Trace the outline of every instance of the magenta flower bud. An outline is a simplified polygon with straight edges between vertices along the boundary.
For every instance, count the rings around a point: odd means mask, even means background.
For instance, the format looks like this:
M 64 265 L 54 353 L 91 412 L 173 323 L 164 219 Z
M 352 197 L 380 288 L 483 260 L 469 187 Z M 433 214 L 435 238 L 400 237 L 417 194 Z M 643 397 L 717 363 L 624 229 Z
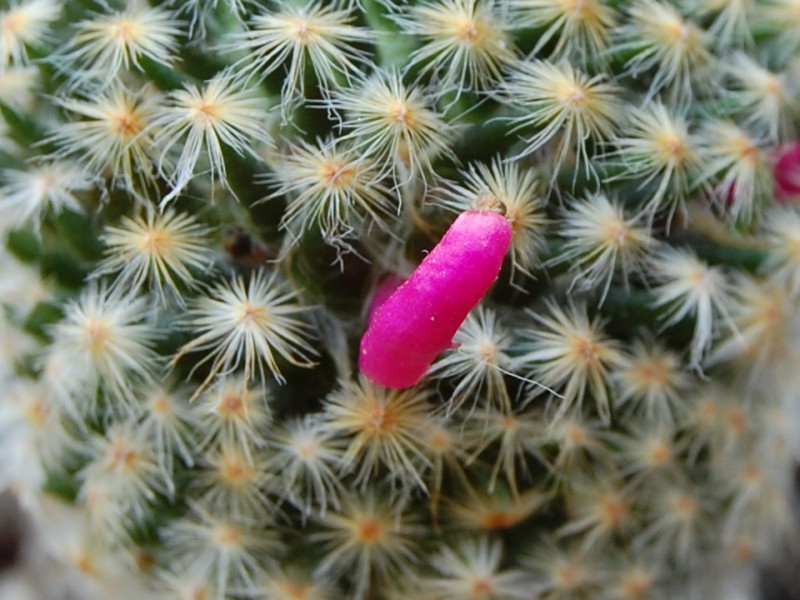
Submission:
M 378 310 L 385 302 L 406 280 L 406 279 L 396 274 L 392 274 L 381 281 L 377 286 L 372 296 L 371 302 L 368 310 L 367 321 L 369 324 Z
M 415 384 L 422 378 L 437 355 L 452 345 L 453 336 L 472 309 L 488 291 L 498 275 L 512 238 L 512 226 L 502 214 L 489 210 L 465 212 L 458 216 L 444 236 L 406 281 L 376 309 L 361 341 L 359 363 L 361 371 L 375 383 L 392 388 L 404 388 Z
M 776 199 L 785 202 L 800 197 L 800 142 L 797 142 L 792 145 L 778 149 L 774 156 L 774 174 L 776 193 Z

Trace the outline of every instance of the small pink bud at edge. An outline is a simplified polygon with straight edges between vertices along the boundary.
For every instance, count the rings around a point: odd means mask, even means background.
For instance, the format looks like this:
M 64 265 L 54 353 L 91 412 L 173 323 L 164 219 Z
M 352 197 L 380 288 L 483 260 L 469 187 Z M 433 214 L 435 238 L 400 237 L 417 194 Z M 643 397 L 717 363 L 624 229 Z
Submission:
M 800 142 L 797 142 L 792 145 L 780 148 L 774 153 L 774 176 L 776 192 L 776 199 L 781 202 L 787 202 L 800 198 Z
M 444 236 L 406 281 L 375 310 L 360 346 L 359 365 L 362 372 L 377 384 L 393 388 L 404 388 L 415 384 L 422 378 L 437 355 L 452 345 L 453 336 L 474 306 L 480 301 L 497 278 L 512 238 L 511 225 L 503 215 L 489 210 L 465 212 L 458 216 Z

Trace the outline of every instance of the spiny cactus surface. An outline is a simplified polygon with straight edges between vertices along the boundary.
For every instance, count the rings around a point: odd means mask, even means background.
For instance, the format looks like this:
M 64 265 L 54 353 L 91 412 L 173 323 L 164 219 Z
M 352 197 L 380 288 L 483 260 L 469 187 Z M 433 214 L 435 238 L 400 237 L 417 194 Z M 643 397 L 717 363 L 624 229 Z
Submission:
M 796 0 L 154 0 L 0 1 L 0 353 L 0 486 L 14 489 L 39 532 L 41 548 L 60 565 L 54 589 L 83 598 L 231 599 L 604 600 L 728 599 L 791 534 L 800 383 L 800 94 L 800 1 Z M 384 388 L 359 371 L 359 345 L 370 321 L 461 214 L 488 206 L 503 214 L 511 229 L 510 247 L 497 280 L 418 383 Z M 437 332 L 415 312 L 457 304 L 480 261 L 452 258 L 451 289 L 414 283 L 393 299 L 394 322 L 412 354 Z M 386 333 L 370 338 L 368 348 L 379 352 L 396 340 Z M 492 240 L 477 235 L 466 243 L 474 257 Z

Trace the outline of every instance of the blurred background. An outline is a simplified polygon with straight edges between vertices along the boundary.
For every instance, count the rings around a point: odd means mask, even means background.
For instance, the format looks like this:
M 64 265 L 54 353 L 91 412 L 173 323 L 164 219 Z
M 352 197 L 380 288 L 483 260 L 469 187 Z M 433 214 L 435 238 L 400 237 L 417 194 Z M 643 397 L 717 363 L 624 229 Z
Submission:
M 10 493 L 0 494 L 0 600 L 82 600 L 69 590 L 68 577 L 59 567 L 57 563 L 48 560 L 27 524 L 24 514 Z M 800 537 L 795 536 L 797 543 L 775 552 L 774 562 L 763 565 L 757 581 L 733 581 L 729 597 L 709 600 L 800 600 Z M 796 473 L 797 490 L 800 490 L 800 469 Z M 795 511 L 800 516 L 800 504 L 795 497 Z

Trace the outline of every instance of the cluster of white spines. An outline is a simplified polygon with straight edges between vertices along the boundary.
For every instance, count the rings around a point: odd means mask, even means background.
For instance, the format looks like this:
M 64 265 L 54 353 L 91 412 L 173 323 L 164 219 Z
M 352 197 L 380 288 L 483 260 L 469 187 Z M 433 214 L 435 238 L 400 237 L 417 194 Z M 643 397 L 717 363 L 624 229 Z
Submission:
M 146 58 L 169 66 L 173 61 L 181 30 L 181 24 L 170 11 L 140 3 L 134 2 L 126 10 L 95 14 L 77 24 L 77 30 L 63 49 L 55 65 L 62 68 L 67 64 L 79 67 L 67 76 L 69 84 L 77 86 L 97 81 L 101 87 L 117 80 L 122 70 L 142 70 L 140 61 Z
M 86 168 L 93 176 L 113 172 L 129 190 L 161 174 L 172 186 L 162 202 L 178 198 L 199 167 L 224 184 L 226 171 L 220 143 L 240 154 L 250 154 L 252 142 L 270 143 L 267 98 L 259 99 L 247 70 L 264 77 L 286 65 L 281 107 L 285 121 L 303 92 L 303 66 L 307 57 L 326 102 L 339 114 L 345 138 L 354 138 L 355 148 L 378 162 L 372 181 L 380 185 L 383 164 L 398 178 L 430 176 L 430 160 L 448 151 L 447 123 L 421 101 L 428 91 L 417 83 L 410 87 L 388 71 L 367 80 L 369 53 L 362 48 L 365 30 L 355 25 L 356 6 L 325 7 L 313 2 L 301 7 L 286 2 L 245 22 L 241 32 L 221 35 L 223 49 L 240 58 L 233 71 L 223 71 L 200 87 L 188 82 L 165 97 L 155 91 L 134 99 L 124 86 L 143 74 L 142 59 L 174 65 L 178 42 L 187 35 L 179 17 L 168 10 L 135 3 L 126 10 L 95 14 L 83 21 L 54 62 L 69 65 L 76 88 L 58 100 L 79 118 L 53 128 L 63 154 L 88 153 L 96 158 Z M 650 194 L 649 209 L 671 208 L 699 185 L 714 187 L 723 199 L 733 190 L 732 217 L 752 218 L 754 204 L 766 189 L 748 182 L 754 177 L 737 152 L 750 152 L 734 139 L 708 147 L 707 155 L 690 145 L 682 119 L 665 113 L 657 98 L 663 86 L 686 98 L 707 93 L 692 87 L 698 64 L 711 56 L 689 14 L 655 0 L 641 0 L 622 15 L 603 3 L 556 3 L 548 8 L 536 2 L 429 2 L 416 7 L 397 7 L 393 17 L 402 31 L 421 44 L 407 67 L 437 81 L 437 89 L 456 93 L 481 92 L 490 85 L 506 91 L 499 98 L 520 113 L 510 120 L 524 130 L 522 156 L 541 149 L 553 154 L 556 168 L 569 158 L 590 165 L 599 146 L 607 144 L 628 164 L 637 149 L 641 156 L 628 169 L 659 180 L 658 192 Z M 772 140 L 791 134 L 791 119 L 797 108 L 792 92 L 797 86 L 790 71 L 771 71 L 739 52 L 721 51 L 721 64 L 731 65 L 720 83 L 732 86 L 731 97 L 739 98 L 733 113 L 749 125 L 765 125 Z M 657 69 L 629 138 L 622 127 L 628 101 L 617 87 L 595 72 L 588 50 L 632 53 L 629 76 Z M 548 28 L 543 40 L 559 39 L 548 59 L 521 59 L 513 49 L 513 31 L 521 25 Z M 43 40 L 22 30 L 14 39 L 22 48 Z M 90 102 L 79 99 L 98 96 L 98 86 L 117 89 Z M 94 140 L 81 135 L 90 122 L 96 125 Z M 23 53 L 9 53 L 9 63 L 24 63 Z M 214 2 L 194 16 L 209 19 Z M 756 80 L 741 76 L 746 68 L 758 73 Z M 343 216 L 340 226 L 362 229 Z M 695 11 L 700 15 L 714 13 L 714 7 Z M 693 171 L 707 165 L 701 176 Z M 569 57 L 573 64 L 555 58 Z
M 793 51 L 800 47 L 798 0 L 739 1 L 637 1 L 431 0 L 416 2 L 274 2 L 257 9 L 239 0 L 102 3 L 63 29 L 64 4 L 51 0 L 21 0 L 0 13 L 0 155 L 11 159 L 0 180 L 2 232 L 31 228 L 40 248 L 65 228 L 61 217 L 79 213 L 100 251 L 79 256 L 90 281 L 70 299 L 54 296 L 28 266 L 0 260 L 2 317 L 0 428 L 5 453 L 0 483 L 13 485 L 46 523 L 73 519 L 79 528 L 53 528 L 66 555 L 93 585 L 135 575 L 169 597 L 335 598 L 341 595 L 486 599 L 604 597 L 635 600 L 658 592 L 682 594 L 691 565 L 759 555 L 787 528 L 791 433 L 779 426 L 798 353 L 795 304 L 800 296 L 800 217 L 793 206 L 773 207 L 772 148 L 794 137 L 800 105 Z M 477 307 L 419 387 L 390 391 L 349 373 L 347 356 L 335 356 L 339 379 L 307 399 L 299 368 L 327 367 L 313 329 L 328 319 L 349 336 L 355 328 L 300 285 L 304 249 L 317 254 L 316 236 L 337 251 L 337 273 L 349 273 L 343 254 L 385 265 L 414 231 L 433 238 L 446 210 L 466 211 L 490 196 L 502 202 L 513 230 L 510 275 L 500 280 L 506 298 Z M 251 230 L 274 229 L 279 264 L 256 264 L 217 249 L 217 226 L 233 220 Z M 767 248 L 760 272 L 753 275 L 675 243 L 687 222 L 723 244 Z M 469 163 L 457 160 L 470 134 L 483 126 L 503 128 L 496 157 L 468 147 Z M 42 332 L 30 327 L 38 300 L 54 300 L 64 317 Z M 40 486 L 57 487 L 65 479 L 79 513 L 39 499 Z M 511 545 L 501 531 L 538 525 L 537 514 L 551 519 L 535 539 Z M 29 149 L 10 115 L 32 116 L 40 130 Z M 216 55 L 210 66 L 187 64 L 206 44 Z M 267 225 L 254 216 L 283 202 L 283 214 Z M 395 56 L 386 35 L 407 41 L 407 53 Z

